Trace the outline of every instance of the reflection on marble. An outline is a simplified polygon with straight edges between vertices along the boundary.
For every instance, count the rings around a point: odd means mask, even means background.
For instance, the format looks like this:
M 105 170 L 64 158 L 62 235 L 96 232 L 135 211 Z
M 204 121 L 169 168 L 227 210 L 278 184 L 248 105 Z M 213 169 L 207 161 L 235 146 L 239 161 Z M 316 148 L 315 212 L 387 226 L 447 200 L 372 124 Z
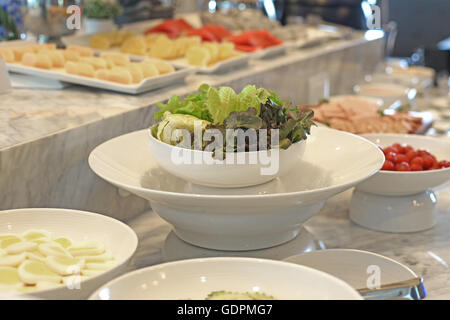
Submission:
M 352 189 L 329 200 L 319 214 L 311 218 L 305 226 L 316 239 L 327 248 L 344 248 L 364 250 L 384 255 L 408 266 L 417 274 L 423 277 L 429 299 L 450 299 L 450 272 L 449 268 L 450 260 L 450 218 L 450 183 L 436 190 L 439 201 L 438 206 L 439 212 L 437 225 L 432 229 L 422 232 L 407 234 L 396 234 L 371 231 L 358 226 L 351 222 L 348 217 L 348 208 Z M 162 251 L 167 237 L 172 229 L 170 225 L 150 211 L 127 222 L 137 232 L 139 239 L 139 247 L 130 265 L 129 271 L 164 262 Z M 280 259 L 278 252 L 274 249 L 269 250 L 273 256 L 264 256 L 265 258 Z M 184 258 L 184 251 L 179 256 Z
M 308 78 L 317 73 L 324 73 L 329 77 L 332 94 L 350 92 L 352 85 L 373 69 L 382 58 L 383 40 L 368 42 L 361 38 L 351 40 L 337 41 L 316 47 L 294 52 L 268 60 L 254 61 L 249 66 L 222 75 L 194 75 L 188 78 L 186 85 L 178 85 L 134 96 L 75 86 L 71 86 L 63 90 L 41 90 L 17 89 L 0 95 L 0 210 L 27 207 L 60 207 L 98 212 L 122 219 L 126 219 L 136 215 L 148 208 L 147 202 L 134 196 L 122 197 L 118 195 L 118 190 L 94 175 L 87 165 L 88 155 L 96 146 L 114 137 L 133 131 L 145 128 L 151 124 L 156 103 L 164 101 L 174 94 L 183 96 L 195 91 L 200 83 L 207 82 L 213 85 L 229 85 L 237 90 L 251 82 L 277 91 L 284 98 L 299 104 L 308 102 Z

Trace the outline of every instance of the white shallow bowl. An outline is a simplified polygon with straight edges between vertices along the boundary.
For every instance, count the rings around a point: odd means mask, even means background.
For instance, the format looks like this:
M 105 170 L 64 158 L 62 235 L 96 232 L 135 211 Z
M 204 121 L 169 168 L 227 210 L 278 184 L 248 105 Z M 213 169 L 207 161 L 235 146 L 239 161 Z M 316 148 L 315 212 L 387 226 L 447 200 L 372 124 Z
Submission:
M 324 128 L 314 127 L 306 143 L 305 153 L 301 161 L 287 174 L 279 177 L 268 183 L 253 187 L 230 189 L 204 187 L 189 183 L 168 173 L 159 167 L 148 146 L 148 134 L 146 129 L 112 139 L 97 147 L 89 157 L 89 165 L 97 175 L 116 186 L 151 201 L 153 210 L 172 225 L 177 236 L 189 243 L 208 249 L 239 251 L 261 249 L 275 246 L 293 239 L 297 236 L 303 224 L 321 209 L 327 199 L 356 185 L 376 173 L 383 166 L 384 156 L 377 146 L 365 139 L 345 132 Z
M 105 283 L 118 276 L 124 272 L 137 247 L 138 241 L 136 234 L 132 229 L 120 221 L 98 214 L 80 211 L 63 209 L 19 209 L 15 210 L 0 211 L 0 233 L 20 233 L 32 229 L 43 229 L 50 232 L 56 236 L 65 236 L 70 238 L 75 241 L 95 240 L 104 243 L 106 247 L 110 249 L 118 263 L 115 267 L 99 275 L 90 278 L 80 283 L 80 289 L 75 289 L 71 290 L 64 286 L 54 289 L 39 291 L 29 294 L 29 296 L 44 299 L 83 299 L 88 297 L 92 292 Z
M 388 108 L 398 101 L 402 104 L 408 104 L 411 98 L 414 98 L 415 95 L 411 89 L 405 86 L 397 84 L 391 83 L 383 83 L 371 82 L 373 83 L 363 84 L 355 86 L 355 92 L 359 95 L 382 99 L 384 108 Z
M 89 299 L 98 300 L 127 300 L 131 299 L 144 300 L 178 300 L 183 299 L 204 300 L 210 292 L 224 290 L 241 293 L 250 292 L 261 292 L 281 300 L 305 300 L 309 299 L 332 300 L 361 300 L 360 296 L 353 288 L 343 281 L 323 272 L 290 263 L 268 260 L 245 258 L 209 258 L 203 259 L 186 260 L 153 266 L 132 272 L 110 282 L 99 289 Z
M 231 188 L 253 186 L 265 183 L 289 172 L 301 159 L 305 151 L 306 142 L 304 140 L 292 145 L 286 150 L 273 149 L 268 151 L 260 151 L 240 153 L 226 153 L 226 159 L 236 159 L 235 163 L 213 163 L 214 161 L 212 152 L 208 152 L 186 149 L 170 145 L 160 141 L 154 137 L 148 129 L 149 143 L 152 154 L 158 165 L 170 173 L 189 182 L 201 185 L 212 187 Z M 236 156 L 244 156 L 242 164 L 237 162 Z M 269 164 L 265 158 L 276 156 Z M 189 162 L 178 161 L 186 156 Z M 273 169 L 270 169 L 272 163 L 278 163 Z M 194 163 L 196 158 L 201 159 L 198 163 Z
M 329 101 L 333 102 L 348 101 L 356 102 L 361 101 L 363 102 L 372 104 L 380 109 L 383 105 L 383 100 L 379 98 L 360 95 L 336 95 L 338 96 L 333 96 L 329 98 Z
M 309 252 L 293 256 L 286 259 L 284 261 L 316 269 L 327 273 L 341 279 L 356 289 L 365 289 L 369 286 L 376 285 L 375 281 L 379 280 L 379 286 L 410 280 L 419 276 L 410 269 L 410 268 L 394 260 L 384 256 L 370 252 L 352 249 L 329 249 Z M 424 297 L 410 296 L 416 292 L 406 288 L 401 288 L 390 293 L 383 298 L 393 297 L 402 297 L 415 299 L 419 299 Z
M 430 188 L 436 187 L 450 180 L 450 168 L 438 170 L 415 172 L 407 172 L 381 171 L 369 179 L 357 186 L 357 189 L 364 192 L 388 196 L 404 196 L 418 194 L 423 192 Z M 366 134 L 362 136 L 374 143 L 383 147 L 391 146 L 396 143 L 411 145 L 414 149 L 423 149 L 427 150 L 437 157 L 438 161 L 446 160 L 450 162 L 450 142 L 444 139 L 414 135 L 392 134 Z

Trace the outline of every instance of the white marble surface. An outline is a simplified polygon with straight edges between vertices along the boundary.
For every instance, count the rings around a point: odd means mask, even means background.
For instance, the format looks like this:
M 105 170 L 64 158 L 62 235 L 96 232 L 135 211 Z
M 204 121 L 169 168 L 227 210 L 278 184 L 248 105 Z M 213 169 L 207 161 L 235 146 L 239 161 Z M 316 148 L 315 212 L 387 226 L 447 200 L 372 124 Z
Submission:
M 429 299 L 450 299 L 450 197 L 450 182 L 448 184 L 437 189 L 439 213 L 437 225 L 432 229 L 418 233 L 402 234 L 383 233 L 368 230 L 358 226 L 351 222 L 348 217 L 348 206 L 351 194 L 351 190 L 341 194 L 329 200 L 321 212 L 309 220 L 305 226 L 310 233 L 327 248 L 347 248 L 365 250 L 377 253 L 392 258 L 409 267 L 419 275 L 423 277 Z M 132 261 L 129 269 L 133 270 L 164 262 L 162 251 L 166 237 L 171 230 L 171 226 L 153 213 L 149 211 L 127 222 L 137 232 L 139 239 L 139 245 L 135 256 Z

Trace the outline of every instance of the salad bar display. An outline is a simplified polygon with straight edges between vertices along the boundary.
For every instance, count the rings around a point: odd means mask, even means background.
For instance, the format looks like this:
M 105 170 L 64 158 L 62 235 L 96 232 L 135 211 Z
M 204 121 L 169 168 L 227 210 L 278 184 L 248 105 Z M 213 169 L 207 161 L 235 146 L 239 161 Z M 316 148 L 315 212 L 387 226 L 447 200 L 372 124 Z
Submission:
M 450 180 L 450 143 L 433 125 L 439 114 L 422 106 L 432 92 L 431 83 L 442 74 L 425 67 L 380 64 L 384 44 L 380 30 L 358 31 L 309 18 L 286 25 L 274 20 L 276 12 L 242 9 L 245 3 L 228 10 L 218 10 L 224 4 L 210 1 L 207 13 L 182 14 L 106 28 L 101 20 L 95 33 L 74 32 L 57 44 L 20 40 L 0 45 L 0 58 L 10 76 L 2 93 L 0 144 L 2 175 L 0 184 L 13 183 L 0 193 L 4 207 L 36 206 L 41 209 L 19 209 L 0 211 L 0 295 L 21 299 L 81 299 L 104 300 L 129 299 L 171 299 L 186 302 L 179 314 L 190 314 L 188 300 L 236 300 L 371 299 L 423 299 L 427 295 L 421 275 L 429 276 L 430 257 L 446 266 L 444 246 L 450 242 L 441 232 L 450 224 L 442 213 L 448 213 L 448 188 Z M 447 96 L 433 102 L 445 114 Z M 430 232 L 418 233 L 433 228 L 440 220 L 439 227 Z M 263 0 L 266 9 L 275 3 Z M 406 265 L 377 253 L 393 257 Z

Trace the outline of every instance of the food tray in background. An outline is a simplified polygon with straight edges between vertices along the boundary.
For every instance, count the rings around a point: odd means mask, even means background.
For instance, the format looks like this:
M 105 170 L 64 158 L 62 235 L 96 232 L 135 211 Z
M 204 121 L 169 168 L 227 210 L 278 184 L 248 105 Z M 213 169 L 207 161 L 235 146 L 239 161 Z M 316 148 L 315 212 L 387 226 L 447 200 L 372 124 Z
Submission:
M 328 41 L 333 40 L 341 39 L 345 36 L 341 32 L 332 29 L 313 27 L 307 27 L 306 36 L 297 40 L 291 41 L 289 42 L 291 47 L 298 49 L 316 46 Z
M 242 54 L 242 55 L 218 62 L 210 66 L 192 66 L 188 63 L 186 58 L 184 58 L 173 60 L 169 60 L 174 66 L 188 68 L 193 68 L 199 73 L 207 74 L 220 73 L 226 72 L 236 68 L 242 67 L 246 67 L 251 56 L 252 55 L 246 54 Z
M 229 59 L 218 62 L 210 66 L 200 67 L 191 65 L 188 63 L 186 58 L 180 58 L 171 60 L 167 59 L 162 60 L 180 68 L 189 68 L 200 73 L 208 74 L 225 72 L 238 67 L 242 67 L 247 65 L 250 58 L 253 58 L 253 53 L 250 54 L 246 53 L 236 52 L 240 55 Z M 67 46 L 72 45 L 90 47 L 90 37 L 93 35 L 84 35 L 79 37 L 75 36 L 66 37 L 62 39 L 63 43 Z M 103 52 L 114 53 L 121 53 L 120 48 L 117 47 L 105 50 L 91 49 L 98 54 Z M 133 60 L 153 59 L 148 57 L 126 53 Z M 261 52 L 265 56 L 271 52 L 264 50 Z M 281 48 L 285 51 L 287 48 Z
M 87 77 L 70 74 L 67 73 L 64 68 L 57 68 L 49 70 L 26 66 L 15 63 L 7 63 L 6 65 L 9 72 L 11 72 L 35 76 L 62 81 L 74 84 L 130 94 L 138 94 L 152 90 L 158 89 L 176 83 L 183 83 L 187 76 L 195 72 L 195 68 L 192 68 L 175 65 L 175 72 L 151 78 L 144 79 L 141 83 L 128 85 Z
M 260 50 L 249 54 L 252 60 L 253 59 L 266 59 L 286 54 L 288 46 L 285 42 L 283 44 L 266 48 L 267 49 Z

